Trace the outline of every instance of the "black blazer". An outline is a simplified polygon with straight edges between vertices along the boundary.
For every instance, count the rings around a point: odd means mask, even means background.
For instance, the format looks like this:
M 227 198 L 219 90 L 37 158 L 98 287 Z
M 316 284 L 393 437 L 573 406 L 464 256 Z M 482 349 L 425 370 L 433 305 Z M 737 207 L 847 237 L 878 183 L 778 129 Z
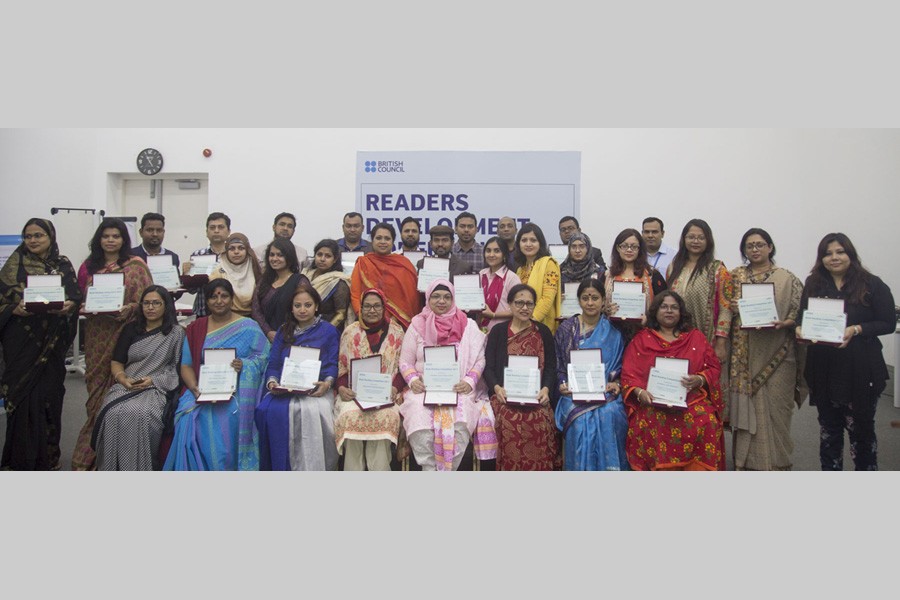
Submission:
M 508 364 L 508 353 L 509 323 L 501 323 L 492 328 L 488 334 L 485 353 L 486 362 L 483 377 L 487 386 L 489 395 L 493 395 L 494 385 L 503 385 L 503 370 Z M 539 322 L 532 321 L 537 327 L 543 340 L 544 350 L 544 363 L 541 375 L 541 386 L 549 389 L 551 404 L 555 409 L 558 398 L 558 389 L 556 369 L 557 361 L 554 337 L 547 326 Z

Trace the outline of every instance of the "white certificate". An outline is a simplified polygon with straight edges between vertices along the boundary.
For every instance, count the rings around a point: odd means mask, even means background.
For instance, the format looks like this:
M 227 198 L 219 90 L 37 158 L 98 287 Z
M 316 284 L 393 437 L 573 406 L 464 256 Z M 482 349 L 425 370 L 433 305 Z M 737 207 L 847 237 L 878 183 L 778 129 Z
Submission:
M 453 391 L 453 387 L 460 381 L 459 366 L 456 357 L 456 347 L 452 346 L 424 347 L 424 367 L 423 378 L 426 389 L 424 404 L 429 405 L 455 405 L 457 401 L 457 393 Z
M 585 349 L 583 350 L 572 350 L 570 354 L 570 363 L 568 367 L 568 386 L 572 394 L 572 402 L 589 402 L 604 401 L 607 382 L 604 363 L 602 361 L 602 351 L 598 349 Z
M 778 317 L 774 293 L 774 283 L 765 283 L 759 284 L 741 283 L 741 296 L 738 300 L 738 305 L 742 328 L 750 328 L 773 327 L 773 321 L 777 321 Z
M 419 260 L 425 258 L 426 253 L 422 251 L 406 251 L 402 254 L 412 263 L 413 268 L 417 270 L 417 264 Z
M 106 286 L 98 287 L 94 285 L 87 288 L 87 295 L 84 307 L 84 312 L 91 313 L 118 312 L 123 306 L 125 291 L 124 285 L 120 286 Z
M 568 244 L 548 244 L 548 249 L 552 257 L 560 264 L 566 260 L 568 256 Z
M 151 271 L 155 269 L 165 269 L 171 266 L 175 266 L 173 257 L 171 255 L 163 254 L 161 255 L 147 256 L 146 260 L 148 267 Z
M 686 407 L 687 388 L 681 383 L 681 379 L 689 373 L 689 361 L 685 359 L 657 357 L 655 367 L 651 368 L 647 391 L 654 396 L 654 403 L 670 406 Z
M 192 265 L 188 274 L 192 276 L 201 275 L 209 276 L 217 267 L 218 255 L 214 254 L 208 254 L 206 255 L 198 255 L 190 257 L 189 263 Z
M 319 358 L 320 352 L 318 348 L 312 348 L 295 346 L 291 348 L 289 356 L 284 359 L 282 372 L 278 387 L 283 390 L 296 391 L 311 391 L 315 388 L 321 372 L 321 362 Z
M 537 397 L 540 392 L 541 375 L 539 370 L 537 357 L 531 356 L 515 356 L 509 356 L 508 365 L 504 370 L 504 382 L 503 386 L 506 392 L 507 402 L 522 404 L 539 404 Z
M 203 351 L 202 363 L 200 369 L 200 377 L 198 383 L 201 393 L 196 402 L 213 402 L 230 400 L 236 388 L 238 372 L 230 365 L 236 356 L 235 348 L 208 348 Z
M 356 401 L 362 410 L 374 409 L 392 405 L 391 396 L 391 390 L 392 376 L 388 373 L 360 372 L 354 378 L 356 379 L 354 390 L 356 393 Z
M 103 274 L 93 274 L 91 285 L 95 287 L 125 287 L 124 273 L 107 273 Z
M 423 266 L 418 275 L 417 291 L 426 292 L 428 288 L 435 279 L 445 279 L 449 280 L 449 259 L 434 257 L 425 257 L 423 260 Z
M 152 279 L 155 285 L 159 285 L 169 290 L 174 290 L 181 287 L 181 280 L 177 269 L 173 264 L 169 264 L 167 267 L 159 268 L 151 267 L 150 271 Z
M 351 276 L 355 267 L 356 261 L 366 253 L 362 252 L 348 252 L 343 252 L 341 257 L 343 270 L 346 275 Z
M 567 318 L 581 313 L 581 309 L 577 292 L 580 282 L 570 282 L 564 284 L 563 291 L 560 314 L 561 317 Z
M 54 304 L 57 308 L 61 308 L 65 301 L 65 290 L 62 284 L 60 275 L 27 275 L 27 286 L 24 290 L 24 302 L 26 303 L 26 310 L 33 310 L 35 306 L 29 307 L 28 305 L 47 305 Z
M 817 312 L 808 309 L 804 311 L 801 328 L 801 338 L 812 341 L 839 344 L 843 343 L 843 339 L 847 317 L 845 313 Z
M 617 319 L 640 320 L 646 311 L 646 295 L 643 290 L 643 282 L 634 282 L 614 281 L 611 297 L 611 302 L 618 304 L 618 311 L 611 317 Z
M 453 281 L 456 294 L 455 303 L 458 308 L 465 311 L 472 310 L 483 310 L 485 307 L 484 293 L 481 287 L 480 275 L 476 274 L 463 274 L 455 276 Z

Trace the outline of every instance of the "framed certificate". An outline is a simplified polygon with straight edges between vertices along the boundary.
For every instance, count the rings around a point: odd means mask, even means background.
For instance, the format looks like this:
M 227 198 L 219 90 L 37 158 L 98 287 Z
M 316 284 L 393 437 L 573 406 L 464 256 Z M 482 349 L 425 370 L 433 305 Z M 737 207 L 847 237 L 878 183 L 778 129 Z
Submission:
M 214 254 L 192 256 L 185 264 L 190 266 L 188 272 L 180 276 L 181 283 L 184 287 L 193 288 L 201 287 L 209 282 L 209 276 L 216 267 L 218 259 L 218 255 Z
M 406 251 L 402 254 L 411 262 L 414 269 L 417 269 L 417 264 L 419 260 L 425 258 L 426 253 L 422 251 Z
M 578 403 L 605 402 L 606 398 L 605 392 L 607 383 L 604 363 L 602 361 L 602 349 L 578 349 L 570 351 L 570 362 L 568 366 L 568 384 L 573 402 Z
M 564 284 L 561 304 L 560 317 L 567 318 L 581 313 L 581 309 L 577 292 L 580 282 L 570 282 Z
M 643 282 L 638 282 L 614 281 L 611 297 L 611 301 L 619 306 L 616 313 L 610 316 L 611 319 L 630 321 L 640 321 L 646 311 L 646 295 L 643 290 Z
M 94 274 L 92 280 L 92 284 L 88 288 L 84 309 L 85 313 L 118 313 L 123 306 L 125 290 L 124 281 L 124 273 L 110 273 L 106 274 Z
M 201 394 L 195 401 L 200 403 L 226 401 L 230 400 L 236 389 L 238 373 L 230 364 L 236 357 L 236 350 L 232 348 L 205 348 L 203 353 L 198 384 Z
M 24 294 L 25 310 L 31 313 L 42 313 L 53 310 L 62 310 L 65 300 L 65 290 L 62 284 L 61 275 L 55 274 L 51 275 L 28 275 Z
M 455 345 L 448 346 L 433 346 L 424 348 L 424 369 L 423 378 L 426 390 L 423 402 L 426 405 L 457 405 L 458 395 L 452 388 L 460 381 L 459 367 Z
M 357 394 L 354 400 L 362 411 L 371 410 L 392 406 L 391 393 L 392 378 L 390 374 L 382 373 L 382 357 L 380 354 L 368 357 L 350 360 L 350 377 L 351 389 Z
M 808 298 L 808 306 L 804 312 L 801 327 L 801 335 L 802 339 L 827 345 L 838 346 L 843 343 L 843 337 L 846 326 L 847 316 L 845 311 L 844 300 L 840 299 L 820 298 Z
M 686 408 L 687 389 L 682 385 L 681 380 L 684 376 L 688 375 L 689 361 L 685 359 L 656 357 L 655 366 L 651 369 L 648 381 L 647 390 L 654 398 L 653 403 L 666 406 Z
M 504 382 L 503 386 L 506 392 L 507 402 L 524 405 L 539 405 L 537 397 L 540 392 L 541 376 L 538 364 L 538 358 L 534 356 L 519 356 L 513 355 L 508 357 L 508 363 L 504 370 Z
M 292 346 L 289 356 L 285 357 L 281 376 L 276 390 L 297 393 L 308 393 L 314 390 L 321 372 L 320 349 L 300 346 Z
M 364 252 L 342 252 L 341 258 L 343 271 L 348 276 L 352 275 L 357 260 L 365 254 Z
M 741 283 L 741 297 L 738 301 L 742 329 L 756 329 L 774 327 L 774 321 L 779 320 L 775 303 L 775 290 L 774 283 L 763 283 L 759 284 Z
M 485 303 L 484 294 L 481 286 L 480 275 L 476 274 L 462 274 L 455 276 L 453 281 L 456 293 L 455 302 L 456 306 L 463 311 L 482 310 L 485 308 Z
M 548 244 L 548 249 L 552 257 L 560 264 L 565 261 L 568 256 L 568 244 Z
M 160 255 L 156 255 L 150 256 L 148 255 L 146 260 L 148 267 L 151 271 L 155 269 L 164 269 L 171 266 L 175 266 L 174 259 L 171 255 L 162 254 Z
M 449 279 L 449 259 L 445 258 L 431 257 L 425 257 L 423 260 L 423 266 L 418 275 L 417 291 L 426 292 L 428 288 L 435 279 Z

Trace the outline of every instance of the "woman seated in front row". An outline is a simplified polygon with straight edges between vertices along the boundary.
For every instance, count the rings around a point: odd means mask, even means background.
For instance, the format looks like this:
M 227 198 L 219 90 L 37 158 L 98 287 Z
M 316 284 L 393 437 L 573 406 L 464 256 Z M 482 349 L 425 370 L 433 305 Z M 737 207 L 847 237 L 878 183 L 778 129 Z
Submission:
M 721 442 L 723 405 L 719 386 L 720 364 L 714 350 L 702 332 L 693 327 L 691 318 L 680 295 L 666 289 L 654 298 L 647 315 L 647 327 L 639 331 L 625 350 L 621 380 L 625 394 L 629 425 L 626 450 L 630 466 L 636 470 L 725 470 L 725 458 Z M 658 358 L 688 359 L 688 375 L 681 378 L 681 384 L 687 389 L 686 408 L 668 407 L 659 403 L 647 389 L 650 372 Z
M 406 435 L 417 463 L 426 471 L 446 471 L 458 469 L 467 446 L 474 436 L 474 454 L 480 460 L 493 459 L 496 451 L 495 440 L 493 436 L 493 417 L 482 378 L 485 362 L 484 351 L 485 337 L 476 323 L 455 306 L 453 284 L 446 279 L 436 279 L 426 291 L 426 305 L 422 312 L 414 317 L 405 335 L 401 349 L 400 366 L 401 372 L 409 387 L 403 395 L 400 410 Z M 425 404 L 428 381 L 424 378 L 425 346 L 455 346 L 460 380 L 452 388 L 457 394 L 457 404 L 436 406 Z
M 111 365 L 111 372 L 116 384 L 111 387 L 103 402 L 95 424 L 91 446 L 97 452 L 97 470 L 143 471 L 159 470 L 161 466 L 158 452 L 164 428 L 163 416 L 168 403 L 175 400 L 174 396 L 179 386 L 178 371 L 185 331 L 177 322 L 174 301 L 170 293 L 161 286 L 153 285 L 146 288 L 140 299 L 141 310 L 137 313 L 136 320 L 126 325 L 116 344 Z
M 295 291 L 287 319 L 279 330 L 272 346 L 265 375 L 268 392 L 261 400 L 256 411 L 256 422 L 259 433 L 261 470 L 323 471 L 337 469 L 338 459 L 334 435 L 334 397 L 332 386 L 338 372 L 339 335 L 336 328 L 317 314 L 322 299 L 312 286 L 304 282 Z M 310 392 L 290 392 L 278 390 L 285 360 L 294 346 L 319 349 L 318 358 L 321 364 L 317 380 Z
M 253 319 L 243 317 L 233 312 L 233 287 L 227 279 L 216 279 L 207 283 L 203 289 L 209 314 L 194 321 L 187 326 L 183 347 L 180 373 L 185 385 L 176 409 L 174 435 L 163 470 L 259 470 L 258 438 L 253 419 L 269 348 L 265 334 Z M 235 358 L 230 364 L 238 373 L 236 390 L 228 401 L 198 403 L 200 370 L 204 358 L 204 349 L 235 348 Z

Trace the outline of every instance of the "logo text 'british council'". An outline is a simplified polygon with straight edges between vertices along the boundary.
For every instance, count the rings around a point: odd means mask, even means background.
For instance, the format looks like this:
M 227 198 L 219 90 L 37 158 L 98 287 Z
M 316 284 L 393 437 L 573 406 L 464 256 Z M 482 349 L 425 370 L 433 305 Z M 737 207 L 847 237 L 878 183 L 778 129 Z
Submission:
M 370 161 L 365 161 L 364 168 L 365 166 L 365 172 L 370 173 L 380 172 L 383 173 L 391 173 L 404 172 L 403 161 L 377 161 L 374 160 Z

